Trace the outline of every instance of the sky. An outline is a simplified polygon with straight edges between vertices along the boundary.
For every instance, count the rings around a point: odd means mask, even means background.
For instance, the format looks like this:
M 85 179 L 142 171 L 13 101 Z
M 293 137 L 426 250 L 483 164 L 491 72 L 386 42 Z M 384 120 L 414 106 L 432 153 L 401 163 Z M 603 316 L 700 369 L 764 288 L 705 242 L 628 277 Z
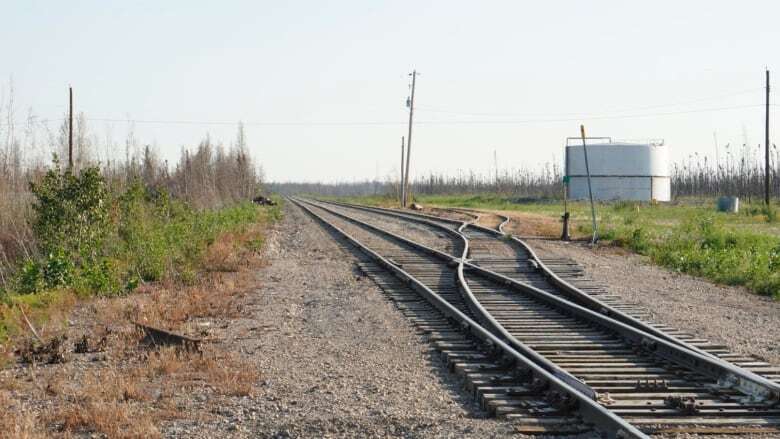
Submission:
M 174 161 L 183 147 L 193 147 L 206 136 L 229 145 L 235 137 L 237 121 L 244 121 L 250 150 L 271 181 L 337 182 L 398 176 L 401 136 L 407 135 L 409 71 L 418 70 L 412 150 L 412 175 L 466 171 L 491 172 L 496 154 L 501 169 L 532 168 L 562 162 L 565 138 L 578 135 L 581 122 L 589 135 L 628 139 L 664 139 L 673 160 L 680 161 L 695 153 L 714 157 L 716 136 L 722 156 L 724 144 L 764 143 L 764 70 L 780 68 L 779 2 L 769 1 L 423 1 L 127 1 L 123 2 L 0 0 L 3 22 L 0 28 L 0 75 L 6 95 L 12 77 L 17 119 L 22 122 L 29 108 L 40 118 L 61 119 L 67 108 L 67 86 L 74 86 L 76 112 L 84 112 L 93 133 L 112 136 L 122 145 L 130 127 L 141 142 L 155 145 L 160 155 Z M 772 116 L 770 136 L 780 132 L 780 117 Z

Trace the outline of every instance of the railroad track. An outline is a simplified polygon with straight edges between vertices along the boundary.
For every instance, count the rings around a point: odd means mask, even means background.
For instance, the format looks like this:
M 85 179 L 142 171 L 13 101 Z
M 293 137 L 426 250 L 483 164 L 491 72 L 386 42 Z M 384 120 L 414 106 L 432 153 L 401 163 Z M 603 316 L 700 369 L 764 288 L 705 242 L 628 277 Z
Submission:
M 779 386 L 770 380 L 739 366 L 753 366 L 759 371 L 774 373 L 767 365 L 729 354 L 720 348 L 659 325 L 648 324 L 647 314 L 579 278 L 576 271 L 560 266 L 557 273 L 541 260 L 521 241 L 504 237 L 501 232 L 458 221 L 354 206 L 295 201 L 350 240 L 384 267 L 422 294 L 426 304 L 402 309 L 413 314 L 426 307 L 434 307 L 452 328 L 443 332 L 423 326 L 439 344 L 444 357 L 461 369 L 487 411 L 515 420 L 529 431 L 534 429 L 554 433 L 598 431 L 612 437 L 644 437 L 644 433 L 685 432 L 714 433 L 775 432 L 780 424 Z M 435 248 L 422 245 L 384 228 L 403 232 L 403 225 L 415 224 L 419 236 L 427 231 Z M 500 387 L 480 381 L 479 373 L 489 371 L 502 379 Z M 451 337 L 462 341 L 451 346 L 443 343 Z

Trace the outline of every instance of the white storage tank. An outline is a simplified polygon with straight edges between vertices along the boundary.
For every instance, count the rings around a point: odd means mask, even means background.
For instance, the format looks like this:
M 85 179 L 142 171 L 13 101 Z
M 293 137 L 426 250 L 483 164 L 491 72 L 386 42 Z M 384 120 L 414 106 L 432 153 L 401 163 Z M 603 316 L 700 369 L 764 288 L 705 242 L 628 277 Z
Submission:
M 668 158 L 668 150 L 662 141 L 636 143 L 624 142 L 613 142 L 606 137 L 596 140 L 586 140 L 593 195 L 594 199 L 601 200 L 671 201 L 671 183 Z M 572 199 L 588 199 L 588 184 L 582 140 L 578 138 L 567 138 L 565 171 L 569 178 L 568 197 Z

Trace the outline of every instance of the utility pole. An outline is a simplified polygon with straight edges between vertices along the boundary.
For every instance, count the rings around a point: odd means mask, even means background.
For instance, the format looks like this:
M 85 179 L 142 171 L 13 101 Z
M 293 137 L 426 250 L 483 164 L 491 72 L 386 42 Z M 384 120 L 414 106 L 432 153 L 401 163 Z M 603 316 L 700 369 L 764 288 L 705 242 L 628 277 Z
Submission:
M 591 243 L 594 244 L 598 241 L 598 236 L 596 218 L 593 196 L 592 192 L 591 177 L 589 166 L 587 150 L 585 130 L 584 125 L 581 125 L 581 135 L 582 139 L 585 163 L 586 173 L 587 173 L 588 191 L 590 200 L 592 219 L 593 234 Z
M 400 192 L 399 190 L 400 197 L 399 201 L 402 207 L 403 207 L 405 196 L 405 190 L 404 183 L 405 185 L 404 174 L 404 162 L 405 158 L 404 151 L 404 135 L 401 138 L 401 155 L 400 178 L 400 183 L 399 181 L 400 188 Z
M 402 207 L 406 207 L 409 188 L 409 175 L 411 151 L 412 137 L 413 114 L 416 79 L 417 73 L 414 69 L 410 76 L 412 77 L 411 92 L 410 98 L 407 99 L 407 105 L 409 108 L 409 115 L 408 132 L 406 141 L 407 145 L 405 179 L 404 190 L 404 197 Z
M 494 148 L 494 158 L 495 178 L 495 184 L 498 192 L 498 185 L 499 175 L 497 157 L 497 152 Z
M 69 87 L 69 131 L 68 154 L 68 167 L 71 172 L 73 168 L 73 92 L 72 87 Z
M 766 99 L 765 122 L 765 203 L 768 207 L 770 203 L 770 173 L 769 154 L 769 109 L 770 105 L 769 101 L 770 93 L 770 73 L 767 67 L 766 72 Z

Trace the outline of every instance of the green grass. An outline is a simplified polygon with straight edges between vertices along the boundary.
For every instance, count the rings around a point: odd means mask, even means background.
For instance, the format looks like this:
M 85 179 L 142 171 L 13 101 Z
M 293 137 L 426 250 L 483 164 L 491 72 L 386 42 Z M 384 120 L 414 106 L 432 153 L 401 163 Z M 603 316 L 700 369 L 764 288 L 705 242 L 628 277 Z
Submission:
M 730 285 L 742 285 L 756 293 L 780 299 L 780 226 L 774 210 L 768 210 L 761 204 L 743 204 L 739 214 L 716 212 L 714 199 L 690 198 L 671 203 L 656 204 L 629 202 L 596 203 L 598 228 L 602 244 L 619 246 L 648 257 L 651 261 L 673 270 L 706 278 L 718 283 Z M 416 196 L 415 200 L 425 206 L 456 207 L 523 212 L 548 218 L 552 221 L 559 221 L 563 211 L 562 200 L 523 201 L 490 194 L 486 195 L 431 196 Z M 573 236 L 585 239 L 592 234 L 590 207 L 587 202 L 569 203 Z M 353 197 L 348 201 L 376 205 L 394 205 L 394 198 L 372 197 Z

